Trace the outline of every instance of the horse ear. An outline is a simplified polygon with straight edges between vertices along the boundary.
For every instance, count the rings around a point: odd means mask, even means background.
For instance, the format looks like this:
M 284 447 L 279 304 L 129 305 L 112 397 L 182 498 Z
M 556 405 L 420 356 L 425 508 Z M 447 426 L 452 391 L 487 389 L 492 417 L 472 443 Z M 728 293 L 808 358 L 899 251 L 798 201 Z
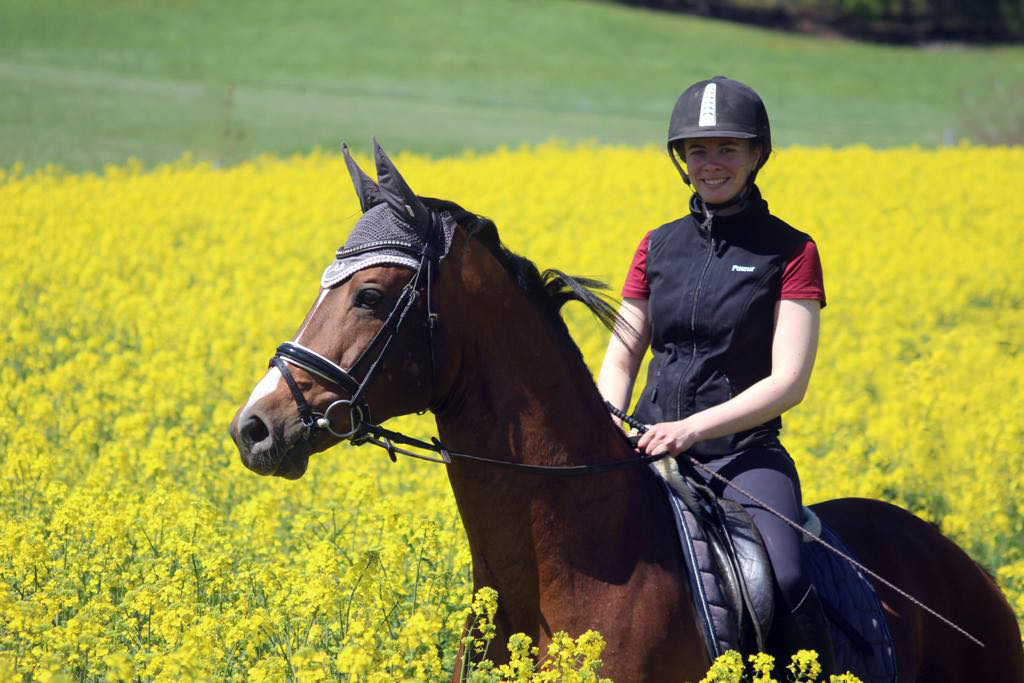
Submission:
M 364 213 L 370 208 L 385 201 L 377 184 L 361 170 L 352 157 L 347 144 L 343 142 L 341 148 L 346 165 L 353 182 L 361 208 Z
M 427 208 L 412 191 L 378 143 L 375 137 L 373 142 L 379 188 L 383 198 L 393 210 L 407 222 L 415 226 L 430 226 L 430 214 Z

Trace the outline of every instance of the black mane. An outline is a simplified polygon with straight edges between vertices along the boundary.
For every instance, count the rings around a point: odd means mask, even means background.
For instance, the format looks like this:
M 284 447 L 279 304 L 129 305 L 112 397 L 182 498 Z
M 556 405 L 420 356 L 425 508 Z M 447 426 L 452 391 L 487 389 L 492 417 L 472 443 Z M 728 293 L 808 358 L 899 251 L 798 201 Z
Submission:
M 606 283 L 591 278 L 569 275 L 559 270 L 549 268 L 541 273 L 532 261 L 507 249 L 501 242 L 496 225 L 490 219 L 468 211 L 453 202 L 439 199 L 420 197 L 431 210 L 448 212 L 469 236 L 481 242 L 506 270 L 521 291 L 532 301 L 551 314 L 552 319 L 574 348 L 578 349 L 560 313 L 562 306 L 573 300 L 586 306 L 605 327 L 620 337 L 633 332 L 631 326 L 618 315 L 612 298 L 604 292 L 609 289 Z

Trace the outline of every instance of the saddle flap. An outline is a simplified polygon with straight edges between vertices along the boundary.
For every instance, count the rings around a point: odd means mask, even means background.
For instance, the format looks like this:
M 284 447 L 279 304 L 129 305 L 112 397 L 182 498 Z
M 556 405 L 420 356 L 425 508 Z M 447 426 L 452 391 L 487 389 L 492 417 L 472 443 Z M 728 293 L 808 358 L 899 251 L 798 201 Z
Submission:
M 735 598 L 739 614 L 747 616 L 754 638 L 757 649 L 763 650 L 774 612 L 774 577 L 769 558 L 761 536 L 747 511 L 737 502 L 717 498 L 714 502 L 716 508 L 715 517 L 707 521 L 708 538 L 714 548 L 714 556 L 721 567 L 720 577 L 727 593 Z
M 774 611 L 774 575 L 761 537 L 745 509 L 739 504 L 717 498 L 704 487 L 681 474 L 675 460 L 667 457 L 651 466 L 669 495 L 689 577 L 694 589 L 694 601 L 699 615 L 704 615 L 705 637 L 712 657 L 726 649 L 738 649 L 751 652 L 763 649 Z

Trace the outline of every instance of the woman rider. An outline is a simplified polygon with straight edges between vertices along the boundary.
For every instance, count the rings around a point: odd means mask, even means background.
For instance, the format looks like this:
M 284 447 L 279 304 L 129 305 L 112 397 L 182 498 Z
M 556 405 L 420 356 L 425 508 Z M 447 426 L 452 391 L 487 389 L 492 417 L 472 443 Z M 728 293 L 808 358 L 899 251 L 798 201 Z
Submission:
M 792 460 L 778 439 L 783 412 L 801 402 L 809 382 L 817 349 L 820 310 L 825 304 L 820 261 L 813 239 L 770 214 L 754 180 L 771 153 L 770 123 L 762 100 L 749 86 L 721 76 L 692 85 L 681 94 L 671 115 L 667 151 L 687 185 L 693 186 L 688 215 L 648 232 L 638 247 L 624 285 L 621 314 L 640 334 L 624 340 L 613 334 L 597 381 L 603 397 L 620 411 L 628 408 L 636 375 L 648 345 L 653 352 L 646 383 L 635 410 L 635 417 L 653 426 L 639 439 L 638 448 L 646 453 L 688 454 L 796 522 L 800 517 L 802 489 Z M 818 596 L 800 567 L 801 538 L 798 532 L 733 489 L 711 479 L 711 489 L 746 506 L 765 541 L 782 600 L 771 636 L 786 656 L 801 648 L 816 649 L 825 674 L 834 668 L 827 625 Z

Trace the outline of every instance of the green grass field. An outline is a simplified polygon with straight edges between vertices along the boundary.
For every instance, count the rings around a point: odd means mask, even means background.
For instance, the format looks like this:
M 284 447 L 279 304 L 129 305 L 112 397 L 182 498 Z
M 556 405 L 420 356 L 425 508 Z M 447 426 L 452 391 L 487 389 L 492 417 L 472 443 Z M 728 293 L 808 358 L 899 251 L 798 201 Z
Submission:
M 199 158 L 228 164 L 262 152 L 289 154 L 318 146 L 334 148 L 342 137 L 363 148 L 374 133 L 391 149 L 405 148 L 434 154 L 556 139 L 661 145 L 668 114 L 681 88 L 700 78 L 722 73 L 751 83 L 766 98 L 778 145 L 939 145 L 1001 124 L 1016 84 L 1024 83 L 1024 48 L 893 48 L 785 34 L 599 2 L 522 0 L 362 2 L 319 0 L 291 3 L 265 1 L 5 0 L 0 25 L 0 168 L 23 161 L 29 168 L 52 162 L 73 169 L 93 169 L 134 156 L 147 163 L 174 160 L 190 150 Z

